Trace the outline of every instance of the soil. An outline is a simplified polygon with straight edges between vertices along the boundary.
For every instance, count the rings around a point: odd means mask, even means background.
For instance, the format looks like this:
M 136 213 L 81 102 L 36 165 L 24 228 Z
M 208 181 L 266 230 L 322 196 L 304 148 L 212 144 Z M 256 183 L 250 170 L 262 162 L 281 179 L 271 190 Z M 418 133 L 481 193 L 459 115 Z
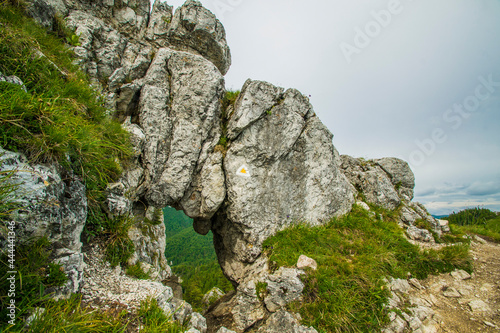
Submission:
M 438 324 L 436 328 L 438 333 L 500 332 L 500 245 L 485 240 L 476 236 L 471 245 L 471 254 L 474 261 L 474 272 L 469 279 L 450 274 L 443 274 L 436 276 L 432 276 L 420 282 L 425 289 L 421 290 L 414 289 L 410 292 L 410 296 L 426 300 L 434 311 Z M 454 291 L 458 292 L 453 295 Z

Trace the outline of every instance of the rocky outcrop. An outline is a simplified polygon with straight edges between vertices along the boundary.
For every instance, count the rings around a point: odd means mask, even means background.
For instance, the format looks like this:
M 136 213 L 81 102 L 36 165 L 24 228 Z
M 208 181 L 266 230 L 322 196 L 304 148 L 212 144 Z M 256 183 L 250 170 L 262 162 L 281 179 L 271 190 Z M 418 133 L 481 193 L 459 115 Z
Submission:
M 224 160 L 224 169 L 226 177 L 227 199 L 213 222 L 212 230 L 215 236 L 215 244 L 220 263 L 225 273 L 232 281 L 239 283 L 250 274 L 250 264 L 261 265 L 259 258 L 263 241 L 278 230 L 298 222 L 304 222 L 315 225 L 325 222 L 332 217 L 348 213 L 354 200 L 354 190 L 337 167 L 332 140 L 332 135 L 315 115 L 307 97 L 292 89 L 285 91 L 268 83 L 248 80 L 245 84 L 228 120 L 228 137 L 233 138 Z
M 295 89 L 284 89 L 263 81 L 247 80 L 234 104 L 223 110 L 221 102 L 225 92 L 223 77 L 232 62 L 223 26 L 199 1 L 189 0 L 173 13 L 170 6 L 157 0 L 149 13 L 149 0 L 90 1 L 86 0 L 30 0 L 28 5 L 47 9 L 30 13 L 43 23 L 60 14 L 79 37 L 75 51 L 79 63 L 105 97 L 109 111 L 130 133 L 135 153 L 119 181 L 108 186 L 105 206 L 109 217 L 127 216 L 135 221 L 128 234 L 136 250 L 128 264 L 138 264 L 158 280 L 169 278 L 170 268 L 166 265 L 163 222 L 157 211 L 167 205 L 183 211 L 194 220 L 194 228 L 201 235 L 213 231 L 215 248 L 221 268 L 236 288 L 235 292 L 225 296 L 210 308 L 211 329 L 225 326 L 240 332 L 253 328 L 263 331 L 316 332 L 300 325 L 299 320 L 283 309 L 292 301 L 300 299 L 303 285 L 299 277 L 303 271 L 290 268 L 270 272 L 262 247 L 264 241 L 278 231 L 297 223 L 324 224 L 333 217 L 348 213 L 356 199 L 380 206 L 392 210 L 398 209 L 410 237 L 431 241 L 433 235 L 427 230 L 417 228 L 421 219 L 431 224 L 434 232 L 440 232 L 440 226 L 421 205 L 412 203 L 414 178 L 408 164 L 398 159 L 390 158 L 368 161 L 339 155 L 332 143 L 333 136 L 316 115 L 308 98 Z M 180 309 L 175 315 L 181 322 L 192 312 L 189 306 L 179 301 L 172 302 L 165 300 L 160 302 L 166 313 Z M 191 331 L 203 331 L 203 325 L 194 323 Z
M 59 165 L 31 165 L 22 154 L 7 151 L 0 148 L 0 173 L 8 176 L 3 180 L 11 186 L 14 191 L 13 200 L 19 208 L 15 210 L 11 216 L 12 221 L 15 222 L 16 244 L 26 243 L 35 238 L 46 237 L 53 245 L 54 250 L 51 256 L 52 261 L 61 265 L 69 279 L 64 286 L 46 291 L 53 293 L 53 298 L 66 298 L 80 290 L 83 278 L 84 263 L 83 256 L 81 252 L 82 244 L 80 240 L 87 216 L 87 201 L 84 185 L 77 177 L 69 173 Z M 6 245 L 5 241 L 7 238 L 2 229 L 2 252 Z
M 360 205 L 366 205 L 366 209 L 370 210 L 366 203 L 369 203 L 390 210 L 398 210 L 400 215 L 400 223 L 406 230 L 407 236 L 412 240 L 416 241 L 433 243 L 435 241 L 431 231 L 440 236 L 443 231 L 450 231 L 445 224 L 441 225 L 438 220 L 431 216 L 422 204 L 412 201 L 414 194 L 415 178 L 407 162 L 401 160 L 396 158 L 385 158 L 372 160 L 358 159 L 346 155 L 342 155 L 340 167 L 357 191 L 359 196 L 367 202 L 360 201 Z

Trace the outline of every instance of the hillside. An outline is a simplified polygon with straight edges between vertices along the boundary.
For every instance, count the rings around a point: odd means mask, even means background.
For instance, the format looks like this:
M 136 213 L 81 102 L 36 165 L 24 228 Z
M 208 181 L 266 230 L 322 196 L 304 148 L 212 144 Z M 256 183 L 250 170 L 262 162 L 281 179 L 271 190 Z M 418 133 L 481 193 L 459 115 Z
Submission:
M 222 23 L 196 0 L 189 0 L 175 11 L 164 2 L 144 0 L 131 2 L 48 0 L 0 1 L 0 241 L 2 266 L 0 328 L 1 332 L 227 332 L 387 332 L 397 332 L 401 325 L 419 333 L 439 324 L 435 309 L 414 301 L 404 293 L 437 274 L 473 273 L 475 259 L 468 250 L 478 241 L 466 236 L 468 226 L 496 233 L 496 216 L 469 226 L 435 220 L 422 205 L 413 201 L 415 177 L 408 163 L 397 158 L 364 159 L 339 154 L 332 141 L 333 135 L 317 116 L 307 96 L 292 88 L 288 89 L 250 78 L 238 92 L 226 92 L 224 77 L 232 61 Z M 211 297 L 208 310 L 200 298 L 215 285 L 227 293 L 221 298 Z M 184 300 L 168 286 L 175 283 L 174 272 L 183 278 Z M 489 311 L 478 319 L 499 325 Z M 481 281 L 492 282 L 481 274 Z

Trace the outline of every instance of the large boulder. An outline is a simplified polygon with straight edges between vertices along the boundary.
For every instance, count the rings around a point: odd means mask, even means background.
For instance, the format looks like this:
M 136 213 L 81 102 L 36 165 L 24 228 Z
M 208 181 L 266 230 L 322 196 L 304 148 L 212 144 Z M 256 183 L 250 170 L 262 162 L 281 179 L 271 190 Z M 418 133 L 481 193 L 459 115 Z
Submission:
M 54 250 L 51 256 L 52 261 L 61 265 L 69 278 L 64 286 L 53 290 L 55 298 L 68 298 L 71 294 L 79 291 L 82 284 L 84 264 L 84 258 L 81 252 L 82 244 L 80 240 L 87 216 L 87 198 L 85 192 L 85 187 L 79 179 L 61 167 L 56 164 L 46 165 L 31 165 L 23 154 L 8 151 L 0 148 L 0 174 L 7 176 L 3 181 L 14 189 L 13 198 L 19 207 L 11 215 L 12 220 L 15 224 L 16 244 L 28 243 L 34 239 L 45 237 L 51 242 Z M 3 252 L 5 245 L 4 225 L 2 225 L 1 246 Z
M 229 48 L 226 41 L 225 29 L 218 19 L 197 0 L 187 0 L 184 5 L 176 10 L 169 28 L 168 34 L 169 42 L 173 45 L 180 49 L 194 52 L 201 55 L 214 63 L 223 75 L 226 74 L 231 64 L 231 56 Z
M 344 173 L 357 190 L 359 192 L 365 197 L 368 202 L 385 208 L 390 210 L 394 210 L 400 205 L 401 201 L 397 191 L 388 174 L 378 165 L 373 161 L 367 161 L 363 159 L 357 159 L 343 154 L 341 157 L 342 162 L 341 167 Z
M 237 284 L 251 274 L 253 264 L 259 272 L 263 264 L 260 258 L 263 241 L 278 230 L 295 223 L 302 222 L 317 225 L 325 222 L 335 216 L 343 215 L 349 211 L 354 200 L 354 190 L 337 166 L 332 139 L 332 135 L 315 115 L 307 98 L 291 88 L 287 91 L 259 81 L 247 81 L 235 105 L 235 110 L 229 120 L 228 127 L 231 137 L 235 138 L 230 144 L 224 162 L 224 171 L 226 178 L 227 198 L 213 222 L 214 241 L 220 263 L 226 275 Z

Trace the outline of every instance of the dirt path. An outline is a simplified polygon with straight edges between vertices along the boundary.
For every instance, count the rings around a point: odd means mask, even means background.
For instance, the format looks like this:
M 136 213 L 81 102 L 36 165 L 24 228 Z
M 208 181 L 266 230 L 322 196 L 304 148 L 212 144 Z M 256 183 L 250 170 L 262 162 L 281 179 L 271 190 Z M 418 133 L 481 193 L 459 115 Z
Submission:
M 436 276 L 432 276 L 425 280 L 420 282 L 425 289 L 413 288 L 409 294 L 410 298 L 424 300 L 435 313 L 434 319 L 437 323 L 434 332 L 452 333 L 487 332 L 500 332 L 500 245 L 488 242 L 480 238 L 476 238 L 471 245 L 471 254 L 474 260 L 474 273 L 470 276 L 457 272 Z

